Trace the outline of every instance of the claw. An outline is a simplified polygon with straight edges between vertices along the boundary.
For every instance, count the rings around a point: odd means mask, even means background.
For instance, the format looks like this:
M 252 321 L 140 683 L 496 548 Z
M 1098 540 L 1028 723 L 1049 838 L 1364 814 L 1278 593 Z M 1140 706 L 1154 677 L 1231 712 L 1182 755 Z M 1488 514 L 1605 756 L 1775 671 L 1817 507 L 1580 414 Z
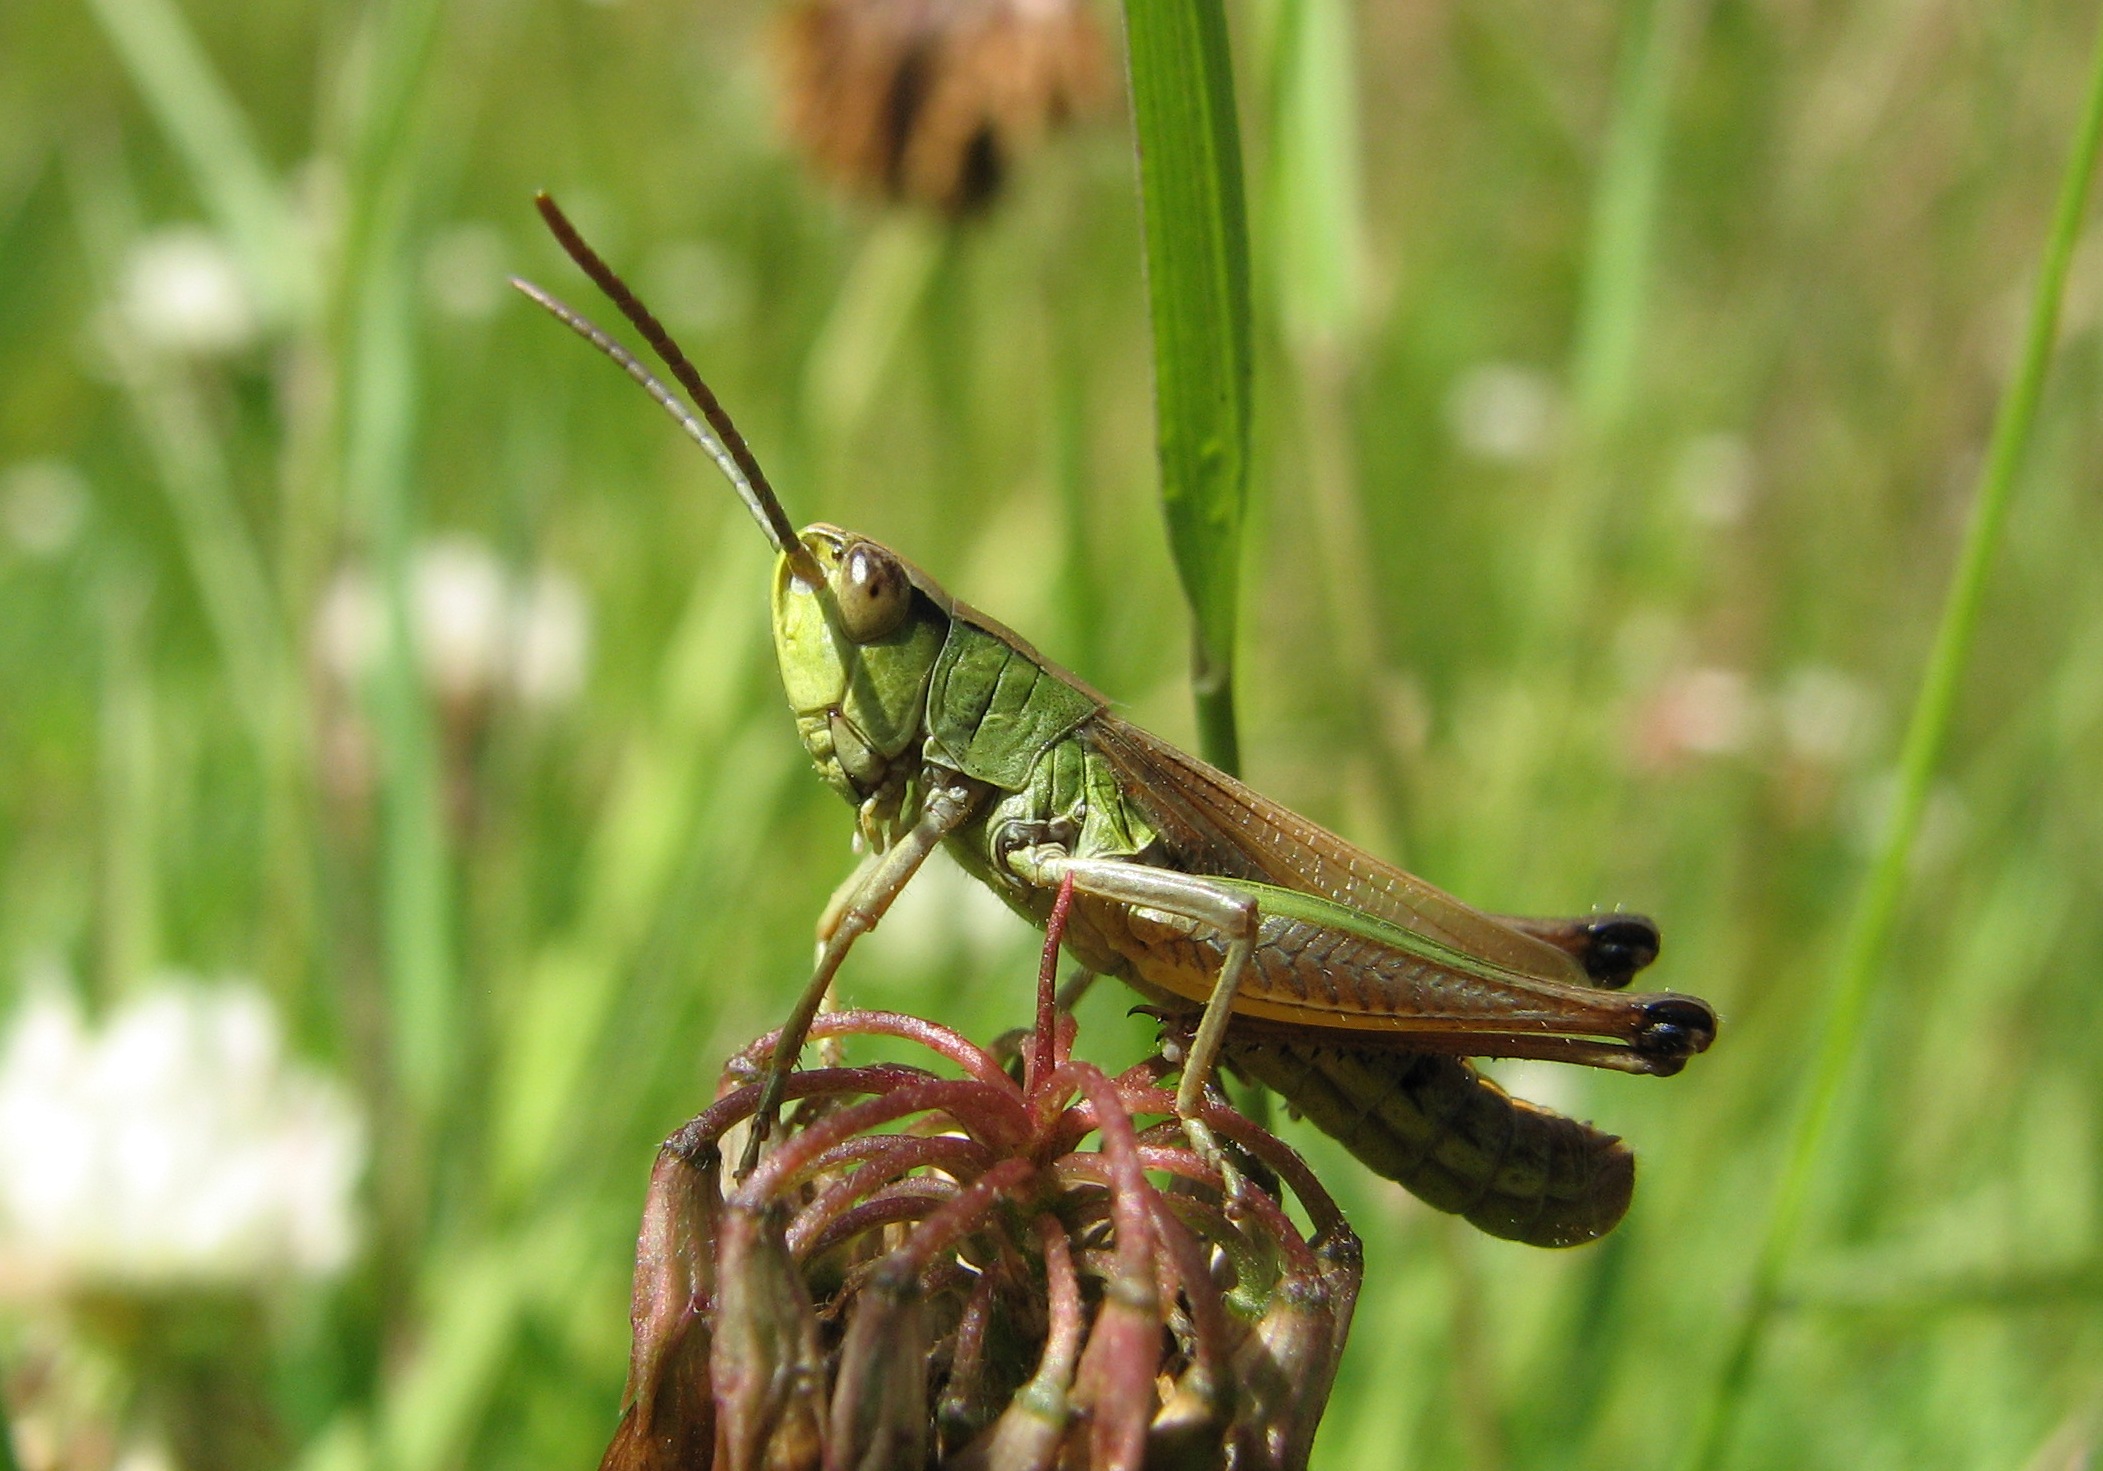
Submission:
M 1230 1216 L 1238 1216 L 1250 1188 L 1247 1178 L 1207 1124 L 1200 1119 L 1186 1116 L 1180 1120 L 1186 1136 L 1194 1152 L 1220 1175 L 1224 1200 Z
M 770 1135 L 779 1109 L 785 1078 L 778 1078 L 771 1067 L 762 1086 L 762 1093 L 755 1112 L 748 1122 L 746 1142 L 733 1177 L 741 1185 L 755 1170 L 759 1162 L 763 1146 Z

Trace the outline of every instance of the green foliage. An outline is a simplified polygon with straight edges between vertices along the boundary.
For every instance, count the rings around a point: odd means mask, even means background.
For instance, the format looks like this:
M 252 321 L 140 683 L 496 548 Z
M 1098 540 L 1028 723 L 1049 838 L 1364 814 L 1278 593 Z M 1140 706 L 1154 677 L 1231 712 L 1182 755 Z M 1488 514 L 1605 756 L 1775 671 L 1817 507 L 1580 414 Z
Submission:
M 770 128 L 762 6 L 263 7 L 210 0 L 24 0 L 0 22 L 0 992 L 58 973 L 106 1012 L 167 967 L 261 979 L 306 1055 L 355 1086 L 375 1130 L 364 1251 L 342 1280 L 274 1288 L 249 1352 L 220 1365 L 272 1414 L 287 1459 L 317 1468 L 589 1465 L 616 1421 L 634 1224 L 656 1141 L 704 1102 L 718 1057 L 777 1021 L 808 965 L 811 923 L 849 864 L 849 813 L 806 771 L 769 662 L 765 549 L 713 471 L 622 379 L 500 288 L 507 269 L 577 292 L 528 204 L 547 185 L 663 311 L 745 428 L 796 518 L 867 528 L 1178 741 L 1193 741 L 1183 601 L 1156 505 L 1163 480 L 1227 527 L 1251 486 L 1238 686 L 1247 772 L 1259 787 L 1488 908 L 1545 913 L 1624 903 L 1663 924 L 1657 980 L 1718 1003 L 1719 1044 L 1672 1081 L 1508 1069 L 1514 1088 L 1627 1136 L 1640 1158 L 1634 1212 L 1601 1246 L 1548 1254 L 1470 1236 L 1299 1131 L 1368 1243 L 1368 1286 L 1315 1464 L 1542 1468 L 1671 1465 L 1723 1364 L 1778 1180 L 1802 1191 L 1725 1461 L 1730 1467 L 2063 1465 L 2094 1440 L 2103 1252 L 2103 912 L 2103 586 L 2095 554 L 2103 332 L 2095 243 L 2058 216 L 2066 301 L 2050 378 L 2022 325 L 2085 84 L 2092 6 L 1353 5 L 1297 0 L 1232 9 L 1256 232 L 1226 232 L 1232 112 L 1178 111 L 1199 202 L 1138 206 L 1129 136 L 1112 121 L 1021 163 L 1000 206 L 958 231 L 837 204 L 802 177 Z M 589 678 L 569 702 L 448 694 L 401 636 L 431 537 L 469 534 L 520 577 L 561 570 L 592 610 Z M 847 965 L 844 996 L 928 1011 L 984 1039 L 1026 1021 L 1034 937 L 941 873 Z M 184 222 L 218 231 L 254 297 L 255 335 L 228 350 L 170 351 L 123 313 L 141 244 Z M 1150 56 L 1227 97 L 1218 7 L 1134 5 L 1134 100 L 1148 121 Z M 388 629 L 352 689 L 327 672 L 325 608 L 349 563 L 369 573 Z M 1101 985 L 1083 1013 L 1083 1047 L 1116 1064 L 1144 1045 L 1126 993 Z M 1175 287 L 1194 336 L 1159 331 L 1161 230 L 1213 264 Z M 0 1368 L 48 1362 L 50 1312 L 9 1299 Z M 1224 638 L 1240 554 L 1211 543 L 1195 601 Z M 1155 352 L 1176 343 L 1159 399 L 1189 430 L 1190 469 L 1156 461 Z M 1787 1134 L 1813 1076 L 1834 1092 L 1815 1152 Z M 1860 1008 L 1817 1062 L 1837 973 Z M 1983 465 L 2001 545 L 1964 530 Z M 2028 396 L 2028 455 L 1994 415 Z
M 1856 1056 L 1909 883 L 1909 870 L 1946 749 L 1982 617 L 1987 579 L 1998 558 L 2021 468 L 2031 444 L 2058 333 L 2068 275 L 2083 226 L 2103 138 L 2103 30 L 2098 31 L 2084 109 L 2065 169 L 2031 300 L 2016 372 L 1997 413 L 1963 542 L 1900 750 L 1896 785 L 1879 844 L 1841 942 L 1836 979 L 1811 1078 L 1737 1329 L 1726 1350 L 1714 1400 L 1697 1423 L 1688 1457 L 1697 1468 L 1722 1464 L 1772 1317 L 1781 1282 L 1802 1231 L 1810 1182 L 1835 1123 L 1835 1107 Z

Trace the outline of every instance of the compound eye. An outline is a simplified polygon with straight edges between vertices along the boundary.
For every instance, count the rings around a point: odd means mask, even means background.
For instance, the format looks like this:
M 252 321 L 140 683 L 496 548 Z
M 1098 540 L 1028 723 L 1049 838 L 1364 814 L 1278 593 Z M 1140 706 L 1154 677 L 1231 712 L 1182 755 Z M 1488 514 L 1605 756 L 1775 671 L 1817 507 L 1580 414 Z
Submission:
M 858 542 L 848 550 L 833 578 L 834 592 L 839 607 L 842 632 L 855 644 L 869 644 L 886 636 L 900 626 L 911 606 L 912 588 L 901 565 L 885 550 L 869 542 Z

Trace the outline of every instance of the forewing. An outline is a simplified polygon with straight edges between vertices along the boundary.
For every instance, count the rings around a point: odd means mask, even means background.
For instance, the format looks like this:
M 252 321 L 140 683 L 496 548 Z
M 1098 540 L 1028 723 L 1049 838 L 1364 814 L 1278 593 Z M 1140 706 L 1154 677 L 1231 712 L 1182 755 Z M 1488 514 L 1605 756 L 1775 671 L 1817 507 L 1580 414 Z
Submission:
M 1504 924 L 1418 878 L 1380 860 L 1148 732 L 1105 712 L 1094 717 L 1082 732 L 1121 776 L 1126 800 L 1138 807 L 1169 849 L 1170 860 L 1188 871 L 1251 880 L 1318 896 L 1378 917 L 1390 924 L 1531 977 L 1579 985 L 1588 984 L 1583 971 L 1569 953 Z

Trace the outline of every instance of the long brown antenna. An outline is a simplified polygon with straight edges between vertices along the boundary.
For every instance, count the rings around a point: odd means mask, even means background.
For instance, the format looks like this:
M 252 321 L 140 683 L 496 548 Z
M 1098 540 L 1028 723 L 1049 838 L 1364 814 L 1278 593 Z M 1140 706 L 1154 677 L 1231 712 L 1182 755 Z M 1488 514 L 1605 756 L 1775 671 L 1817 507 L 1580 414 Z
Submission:
M 633 326 L 687 394 L 707 424 L 698 424 L 670 392 L 631 354 L 574 309 L 529 282 L 512 277 L 513 285 L 604 353 L 647 390 L 717 462 L 777 550 L 789 557 L 800 579 L 814 583 L 823 579 L 814 560 L 803 546 L 757 460 L 726 410 L 674 339 L 642 301 L 584 239 L 550 195 L 540 191 L 534 203 L 557 242 Z
M 780 551 L 791 551 L 778 543 L 773 526 L 759 509 L 756 496 L 748 493 L 746 474 L 710 427 L 623 345 L 562 300 L 525 279 L 512 276 L 510 284 L 622 368 L 632 380 L 640 385 L 716 463 L 751 508 L 768 538 Z

